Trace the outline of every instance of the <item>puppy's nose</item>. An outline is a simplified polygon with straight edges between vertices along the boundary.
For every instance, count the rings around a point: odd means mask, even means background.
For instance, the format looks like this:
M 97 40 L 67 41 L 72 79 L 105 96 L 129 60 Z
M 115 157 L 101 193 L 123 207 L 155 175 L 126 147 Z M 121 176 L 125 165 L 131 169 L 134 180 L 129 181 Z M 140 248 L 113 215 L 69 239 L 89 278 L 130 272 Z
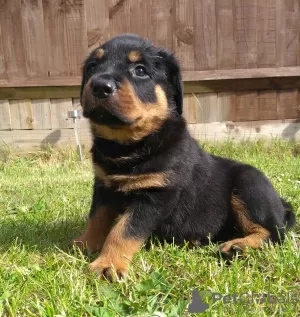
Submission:
M 92 92 L 94 96 L 100 99 L 104 99 L 110 97 L 115 90 L 116 89 L 116 85 L 114 81 L 112 80 L 99 78 L 92 82 Z

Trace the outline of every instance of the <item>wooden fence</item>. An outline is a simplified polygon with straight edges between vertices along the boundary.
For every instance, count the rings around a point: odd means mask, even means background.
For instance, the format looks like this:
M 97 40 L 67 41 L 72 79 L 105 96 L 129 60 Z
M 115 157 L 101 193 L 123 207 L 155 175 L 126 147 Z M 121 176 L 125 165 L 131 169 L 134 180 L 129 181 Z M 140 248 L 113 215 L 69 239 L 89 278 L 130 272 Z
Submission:
M 263 136 L 279 136 L 289 138 L 298 138 L 300 133 L 300 93 L 300 0 L 9 0 L 0 0 L 0 141 L 22 147 L 50 142 L 57 143 L 73 138 L 73 124 L 67 117 L 67 111 L 78 106 L 80 70 L 83 61 L 90 50 L 112 37 L 122 33 L 135 33 L 150 39 L 156 44 L 172 50 L 180 60 L 185 84 L 185 97 L 184 114 L 195 137 L 203 138 L 219 138 L 230 137 L 239 138 Z M 81 119 L 80 126 L 81 137 L 85 140 L 89 139 L 87 123 Z

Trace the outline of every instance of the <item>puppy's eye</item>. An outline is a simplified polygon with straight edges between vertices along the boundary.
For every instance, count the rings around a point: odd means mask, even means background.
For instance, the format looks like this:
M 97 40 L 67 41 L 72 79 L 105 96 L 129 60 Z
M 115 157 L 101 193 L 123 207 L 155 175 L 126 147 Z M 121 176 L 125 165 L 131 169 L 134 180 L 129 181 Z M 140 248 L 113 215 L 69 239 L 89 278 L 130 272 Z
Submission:
M 95 72 L 97 65 L 96 63 L 92 63 L 90 64 L 89 64 L 87 68 L 87 72 L 90 74 L 93 74 Z
M 144 77 L 148 76 L 148 75 L 144 66 L 142 65 L 137 65 L 133 71 L 133 74 L 138 77 Z

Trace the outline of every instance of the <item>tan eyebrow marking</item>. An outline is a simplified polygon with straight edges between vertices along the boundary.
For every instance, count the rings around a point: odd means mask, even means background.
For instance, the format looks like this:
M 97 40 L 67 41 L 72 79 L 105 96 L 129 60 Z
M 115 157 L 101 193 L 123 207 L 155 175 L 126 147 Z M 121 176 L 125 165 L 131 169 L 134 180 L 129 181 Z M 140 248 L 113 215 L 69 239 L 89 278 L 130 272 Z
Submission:
M 97 50 L 96 57 L 100 59 L 103 57 L 105 52 L 104 49 L 101 48 Z
M 128 55 L 128 59 L 132 62 L 140 61 L 142 57 L 140 52 L 138 51 L 131 51 Z

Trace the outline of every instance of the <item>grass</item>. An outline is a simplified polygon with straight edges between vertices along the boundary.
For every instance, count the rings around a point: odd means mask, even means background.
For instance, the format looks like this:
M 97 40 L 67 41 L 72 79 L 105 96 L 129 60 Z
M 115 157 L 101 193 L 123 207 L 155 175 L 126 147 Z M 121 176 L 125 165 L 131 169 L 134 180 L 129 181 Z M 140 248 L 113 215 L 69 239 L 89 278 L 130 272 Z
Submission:
M 251 292 L 256 293 L 272 293 L 277 296 L 282 295 L 281 301 L 292 295 L 297 303 L 271 304 L 250 303 L 246 305 L 231 303 L 227 304 L 220 301 L 213 304 L 210 294 L 205 297 L 210 306 L 208 310 L 198 316 L 300 316 L 300 278 L 299 225 L 290 233 L 282 246 L 264 246 L 263 250 L 251 250 L 245 259 L 235 259 L 229 266 L 215 255 L 215 245 L 193 250 L 172 245 L 163 245 L 151 244 L 150 250 L 141 250 L 135 258 L 128 279 L 124 282 L 112 284 L 99 280 L 86 270 L 86 266 L 97 255 L 89 254 L 86 258 L 77 250 L 68 251 L 68 242 L 83 230 L 91 199 L 93 177 L 89 160 L 81 163 L 77 161 L 76 153 L 70 150 L 62 151 L 49 149 L 48 151 L 20 156 L 7 152 L 0 164 L 0 316 L 183 316 L 197 316 L 187 312 L 187 305 L 191 302 L 192 292 L 196 287 L 199 291 L 210 291 L 223 294 Z M 300 211 L 300 145 L 275 141 L 270 143 L 257 142 L 253 143 L 245 142 L 240 144 L 229 142 L 220 144 L 204 143 L 204 148 L 210 152 L 253 164 L 261 169 L 269 176 L 279 193 L 292 203 L 299 219 Z

